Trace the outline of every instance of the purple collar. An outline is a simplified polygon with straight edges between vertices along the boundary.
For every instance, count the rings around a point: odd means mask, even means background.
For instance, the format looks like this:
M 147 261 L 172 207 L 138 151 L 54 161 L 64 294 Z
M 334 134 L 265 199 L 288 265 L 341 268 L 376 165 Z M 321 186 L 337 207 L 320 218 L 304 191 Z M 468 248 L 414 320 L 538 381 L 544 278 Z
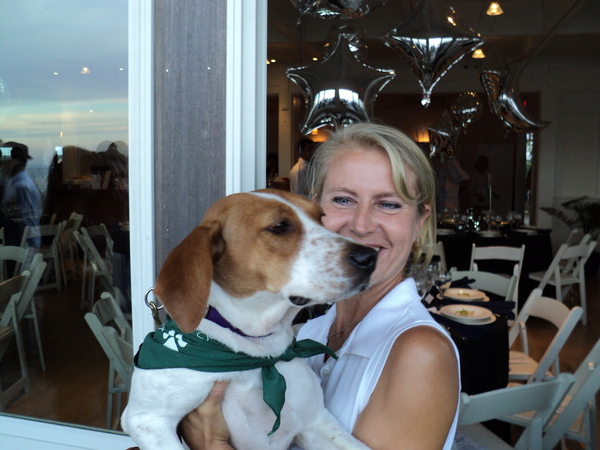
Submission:
M 240 329 L 236 328 L 229 322 L 212 306 L 208 306 L 206 314 L 204 318 L 213 322 L 218 325 L 222 327 L 230 330 L 239 335 L 244 337 L 257 338 L 265 337 L 270 335 L 270 334 L 263 336 L 251 336 L 246 334 L 242 331 Z

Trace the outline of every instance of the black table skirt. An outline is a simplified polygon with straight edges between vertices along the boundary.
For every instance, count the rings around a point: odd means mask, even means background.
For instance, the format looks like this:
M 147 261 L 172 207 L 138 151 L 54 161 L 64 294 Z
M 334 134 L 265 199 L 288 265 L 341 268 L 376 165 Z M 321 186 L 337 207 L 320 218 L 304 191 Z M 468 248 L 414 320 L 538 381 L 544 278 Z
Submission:
M 525 252 L 518 289 L 519 308 L 523 305 L 532 290 L 536 288 L 539 283 L 528 278 L 529 273 L 543 271 L 547 269 L 552 262 L 553 256 L 549 232 L 543 232 L 533 235 L 513 231 L 500 237 L 490 238 L 481 237 L 474 232 L 470 232 L 446 236 L 438 236 L 438 241 L 443 242 L 446 261 L 449 268 L 455 267 L 459 270 L 469 270 L 473 242 L 477 247 L 502 246 L 519 247 L 525 243 Z M 500 273 L 512 274 L 514 263 L 506 261 L 480 261 L 478 265 L 479 270 Z

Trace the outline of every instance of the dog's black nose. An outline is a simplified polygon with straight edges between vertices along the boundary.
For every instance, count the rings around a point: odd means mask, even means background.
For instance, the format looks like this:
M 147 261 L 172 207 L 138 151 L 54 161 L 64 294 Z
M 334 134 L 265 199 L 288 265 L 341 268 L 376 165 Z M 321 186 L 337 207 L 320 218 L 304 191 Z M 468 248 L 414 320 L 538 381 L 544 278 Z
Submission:
M 357 245 L 350 251 L 349 256 L 350 262 L 356 267 L 363 270 L 372 272 L 375 268 L 376 263 L 377 259 L 377 251 L 372 248 L 361 245 Z

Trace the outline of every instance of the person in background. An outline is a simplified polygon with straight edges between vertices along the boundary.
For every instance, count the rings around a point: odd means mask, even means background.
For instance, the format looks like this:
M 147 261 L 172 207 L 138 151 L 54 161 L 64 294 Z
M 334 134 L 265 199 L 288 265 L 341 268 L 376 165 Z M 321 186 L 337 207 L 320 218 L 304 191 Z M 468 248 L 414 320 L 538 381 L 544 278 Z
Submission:
M 309 321 L 300 329 L 298 339 L 311 339 L 327 345 L 337 353 L 338 359 L 313 357 L 306 360 L 321 381 L 326 406 L 348 431 L 372 449 L 451 449 L 456 431 L 460 390 L 458 351 L 448 334 L 432 317 L 422 304 L 411 271 L 429 264 L 435 237 L 435 184 L 434 173 L 426 156 L 412 140 L 392 127 L 360 122 L 337 131 L 317 151 L 311 163 L 311 196 L 323 209 L 322 223 L 326 228 L 378 250 L 378 263 L 367 290 L 333 305 L 326 314 Z M 217 382 L 206 401 L 182 421 L 183 436 L 192 449 L 230 448 L 228 430 L 219 407 L 226 388 L 226 383 Z
M 37 187 L 25 169 L 28 161 L 32 159 L 28 152 L 28 147 L 24 144 L 10 141 L 5 143 L 2 146 L 11 148 L 11 160 L 4 164 L 5 174 L 10 177 L 3 196 L 3 207 L 11 209 L 13 213 L 5 225 L 5 233 L 6 245 L 20 245 L 23 231 L 26 226 L 35 228 L 39 227 L 42 210 L 42 202 L 41 195 Z M 32 237 L 28 242 L 31 247 L 39 248 L 41 241 L 41 237 Z
M 466 188 L 469 181 L 469 177 L 468 173 L 464 171 L 459 162 L 453 155 L 451 149 L 449 150 L 440 152 L 441 164 L 437 170 L 436 179 L 436 207 L 439 212 L 446 210 L 451 211 L 460 210 L 459 196 L 460 190 Z
M 308 164 L 312 157 L 315 149 L 315 143 L 311 140 L 306 138 L 298 141 L 298 150 L 299 158 L 296 164 L 292 168 L 290 172 L 290 191 L 308 197 L 309 191 L 308 176 L 307 167 L 308 169 Z

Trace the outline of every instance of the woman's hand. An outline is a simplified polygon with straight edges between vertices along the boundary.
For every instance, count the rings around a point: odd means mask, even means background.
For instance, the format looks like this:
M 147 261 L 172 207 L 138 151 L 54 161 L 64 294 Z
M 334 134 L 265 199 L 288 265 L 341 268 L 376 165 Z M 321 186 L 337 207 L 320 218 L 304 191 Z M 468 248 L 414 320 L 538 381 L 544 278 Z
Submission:
M 184 440 L 192 450 L 232 449 L 229 440 L 230 434 L 221 410 L 221 405 L 224 393 L 228 383 L 224 381 L 216 381 L 205 401 L 196 409 L 185 416 L 181 423 L 181 428 Z

